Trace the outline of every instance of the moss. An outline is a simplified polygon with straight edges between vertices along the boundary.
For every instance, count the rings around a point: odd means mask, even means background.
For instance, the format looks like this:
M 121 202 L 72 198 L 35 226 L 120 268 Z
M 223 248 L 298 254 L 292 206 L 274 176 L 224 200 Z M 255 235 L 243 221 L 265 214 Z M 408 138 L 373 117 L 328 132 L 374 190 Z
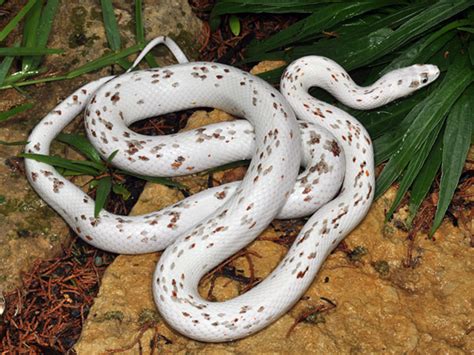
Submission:
M 87 37 L 85 33 L 86 24 L 86 20 L 88 16 L 88 12 L 86 8 L 82 6 L 78 6 L 73 8 L 71 12 L 72 14 L 70 18 L 71 23 L 73 27 L 73 32 L 69 35 L 68 40 L 69 48 L 76 48 L 82 46 L 91 47 L 94 41 L 100 38 L 96 35 L 94 35 Z M 92 8 L 91 13 L 91 17 L 95 16 L 94 15 L 94 8 Z M 86 26 L 90 27 L 90 22 L 88 21 Z
M 326 321 L 324 316 L 321 312 L 317 311 L 317 312 L 312 313 L 305 318 L 304 319 L 303 321 L 306 323 L 315 324 L 325 323 Z
M 158 312 L 155 310 L 146 308 L 141 311 L 139 315 L 138 322 L 141 326 L 147 323 L 157 323 L 161 320 L 160 319 Z
M 5 200 L 4 204 L 0 204 L 0 216 L 2 216 L 14 219 L 19 217 L 17 232 L 9 236 L 14 237 L 12 238 L 37 236 L 40 234 L 47 234 L 51 228 L 51 219 L 56 215 L 54 211 L 46 205 L 32 192 L 27 194 L 27 195 L 20 199 L 11 198 Z M 23 231 L 25 230 L 29 231 L 27 236 Z
M 386 276 L 389 274 L 390 270 L 390 268 L 388 262 L 384 260 L 380 260 L 373 263 L 374 270 L 375 269 L 380 275 L 381 276 Z
M 361 246 L 356 246 L 351 252 L 347 254 L 348 259 L 353 262 L 356 261 L 360 261 L 364 255 L 365 255 L 369 252 L 368 251 L 365 247 Z
M 124 316 L 123 312 L 119 311 L 108 311 L 102 316 L 95 319 L 96 322 L 102 322 L 112 320 L 117 320 L 121 322 L 123 321 L 124 317 Z

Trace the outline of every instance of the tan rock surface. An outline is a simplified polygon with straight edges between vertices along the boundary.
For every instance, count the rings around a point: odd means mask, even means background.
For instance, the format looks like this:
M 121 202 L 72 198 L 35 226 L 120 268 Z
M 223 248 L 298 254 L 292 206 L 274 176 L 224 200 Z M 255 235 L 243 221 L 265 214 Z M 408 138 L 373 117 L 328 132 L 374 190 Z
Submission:
M 150 341 L 155 331 L 173 343 L 167 345 L 163 337 L 157 344 L 159 351 L 174 353 L 178 352 L 221 353 L 257 353 L 268 352 L 291 353 L 313 352 L 318 353 L 362 352 L 417 353 L 466 353 L 473 349 L 473 340 L 469 333 L 472 327 L 473 252 L 468 238 L 446 220 L 432 241 L 421 235 L 416 240 L 415 257 L 419 257 L 418 267 L 412 269 L 403 267 L 408 245 L 405 234 L 390 224 L 384 225 L 384 213 L 394 196 L 394 189 L 390 191 L 375 204 L 366 219 L 345 241 L 350 249 L 365 247 L 366 253 L 351 260 L 341 251 L 336 251 L 328 258 L 313 284 L 306 294 L 290 312 L 266 329 L 251 337 L 227 344 L 205 344 L 189 340 L 173 331 L 161 320 L 144 333 L 141 344 L 145 352 L 149 351 Z M 158 254 L 144 256 L 120 256 L 106 272 L 98 298 L 85 325 L 81 339 L 76 348 L 78 354 L 99 354 L 105 350 L 129 345 L 138 336 L 143 312 L 155 311 L 150 288 L 152 275 Z M 274 236 L 274 231 L 268 229 L 260 239 L 247 248 L 260 256 L 250 255 L 256 276 L 261 277 L 269 273 L 286 252 L 284 247 L 268 240 Z M 228 299 L 238 294 L 243 285 L 224 277 L 217 277 L 212 294 L 217 300 Z M 287 333 L 294 322 L 301 314 L 326 303 L 321 297 L 331 300 L 337 307 L 312 319 L 315 324 L 308 322 L 299 323 L 286 338 Z M 250 275 L 248 260 L 243 256 L 231 263 L 246 276 Z M 211 281 L 207 280 L 201 284 L 201 294 L 207 295 Z M 126 353 L 138 354 L 138 344 Z M 120 311 L 120 319 L 110 317 Z
M 13 164 L 16 160 L 8 160 L 22 151 L 22 146 L 0 146 L 0 261 L 0 291 L 8 291 L 18 285 L 20 271 L 27 270 L 35 259 L 52 257 L 61 251 L 61 244 L 66 245 L 70 240 L 68 227 L 53 211 L 42 202 L 32 190 L 21 172 L 16 171 Z M 48 47 L 66 49 L 64 54 L 47 56 L 45 64 L 50 76 L 64 74 L 96 58 L 109 51 L 104 29 L 100 7 L 95 0 L 62 2 L 57 13 Z M 88 74 L 72 80 L 61 81 L 24 88 L 26 96 L 15 90 L 5 90 L 1 92 L 0 112 L 5 111 L 22 103 L 31 102 L 35 103 L 34 108 L 8 121 L 0 123 L 0 140 L 9 141 L 24 141 L 35 124 L 42 117 L 59 102 L 83 84 L 96 78 L 110 74 L 110 67 L 98 72 Z M 201 31 L 201 23 L 192 13 L 190 6 L 186 0 L 165 2 L 151 0 L 145 1 L 144 10 L 145 31 L 148 39 L 160 35 L 171 35 L 180 45 L 187 54 L 192 58 L 198 46 L 196 34 Z M 135 44 L 134 25 L 134 2 L 121 0 L 113 2 L 121 32 L 122 46 L 127 47 Z M 170 64 L 176 61 L 164 48 L 154 51 L 158 64 Z M 82 122 L 79 118 L 68 130 L 82 127 Z M 16 12 L 21 5 L 13 5 L 12 14 Z M 8 38 L 14 41 L 15 32 Z

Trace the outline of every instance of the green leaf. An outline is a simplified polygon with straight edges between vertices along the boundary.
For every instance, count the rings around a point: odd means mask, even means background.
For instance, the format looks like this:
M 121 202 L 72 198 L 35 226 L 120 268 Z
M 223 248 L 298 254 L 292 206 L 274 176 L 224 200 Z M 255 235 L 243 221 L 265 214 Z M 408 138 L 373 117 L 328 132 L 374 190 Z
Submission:
M 474 41 L 471 41 L 469 45 L 469 48 L 468 49 L 471 63 L 474 67 Z
M 38 0 L 34 5 L 25 18 L 24 26 L 23 31 L 23 47 L 30 47 L 37 46 L 37 32 L 38 26 L 40 19 L 43 2 L 42 0 Z M 24 57 L 22 60 L 22 72 L 30 71 L 33 58 L 34 57 Z
M 107 176 L 98 180 L 97 179 L 98 183 L 96 193 L 95 203 L 94 210 L 94 217 L 97 218 L 100 212 L 104 207 L 110 194 L 112 186 L 112 178 L 109 176 Z
M 6 56 L 0 65 L 0 87 L 4 82 L 6 77 L 10 69 L 13 62 L 14 58 L 13 56 Z M 15 47 L 17 46 L 16 44 Z
M 144 27 L 143 20 L 142 0 L 135 0 L 135 28 L 136 38 L 138 43 L 145 43 Z
M 70 160 L 60 157 L 41 154 L 26 153 L 22 153 L 18 156 L 25 158 L 31 159 L 54 166 L 73 171 L 81 172 L 87 175 L 96 176 L 103 171 L 90 166 L 86 161 Z
M 117 173 L 136 177 L 150 182 L 157 183 L 162 185 L 180 189 L 183 190 L 188 190 L 188 188 L 184 185 L 174 181 L 168 178 L 147 176 L 138 174 L 122 170 L 117 170 Z
M 41 21 L 38 28 L 36 45 L 43 48 L 46 47 L 51 30 L 54 20 L 59 4 L 59 0 L 48 0 L 42 12 L 41 17 Z M 33 69 L 37 68 L 41 61 L 41 57 L 34 57 L 31 65 Z
M 392 156 L 377 180 L 377 184 L 375 194 L 378 198 L 390 186 L 401 173 L 410 161 L 414 152 L 421 146 L 426 139 L 428 135 L 445 117 L 452 105 L 465 89 L 472 81 L 474 76 L 471 68 L 466 56 L 458 56 L 457 60 L 450 68 L 446 76 L 438 89 L 414 108 L 406 118 L 413 121 L 402 139 L 400 147 Z
M 0 90 L 8 89 L 13 88 L 17 88 L 25 86 L 33 85 L 41 83 L 51 82 L 64 80 L 69 79 L 71 79 L 66 76 L 55 76 L 57 77 L 52 77 L 37 79 L 25 81 L 19 83 L 11 84 L 5 84 L 1 86 L 0 85 Z
M 7 111 L 3 112 L 0 113 L 0 122 L 6 121 L 7 120 L 15 116 L 16 115 L 32 108 L 35 105 L 32 103 L 26 103 L 15 107 Z
M 405 194 L 408 190 L 412 184 L 419 173 L 435 143 L 440 131 L 442 124 L 438 124 L 438 125 L 429 135 L 426 140 L 423 144 L 418 151 L 414 152 L 412 160 L 408 164 L 408 166 L 403 174 L 403 176 L 400 181 L 400 185 L 396 195 L 395 199 L 386 215 L 386 220 L 388 220 L 392 217 L 393 213 L 399 205 L 403 198 Z
M 430 189 L 441 164 L 443 135 L 439 134 L 437 139 L 429 155 L 415 180 L 412 186 L 409 207 L 410 214 L 409 221 L 410 224 L 415 215 Z
M 336 2 L 341 0 L 326 1 L 316 0 L 295 0 L 291 1 L 283 0 L 276 0 L 272 1 L 264 0 L 259 1 L 251 0 L 244 1 L 236 0 L 220 0 L 213 6 L 210 16 L 209 23 L 212 31 L 216 30 L 220 23 L 220 15 L 228 14 L 245 13 L 309 13 L 320 8 L 322 4 L 330 2 Z
M 239 161 L 238 161 L 226 164 L 213 168 L 207 170 L 201 173 L 202 175 L 209 174 L 234 168 L 244 166 L 248 166 L 250 162 L 250 160 L 241 160 Z
M 56 138 L 59 142 L 65 143 L 73 147 L 78 151 L 91 160 L 98 163 L 102 163 L 100 155 L 88 139 L 83 136 L 76 134 L 72 134 L 60 133 Z
M 106 162 L 110 164 L 115 157 L 119 151 L 120 150 L 117 150 L 113 151 L 107 159 Z
M 121 44 L 120 34 L 114 11 L 113 5 L 111 0 L 100 0 L 101 4 L 104 23 L 106 34 L 109 44 L 110 48 L 114 51 L 120 50 Z
M 474 85 L 471 85 L 455 103 L 446 121 L 446 128 L 443 141 L 443 149 L 439 198 L 436 214 L 430 234 L 432 235 L 440 225 L 447 209 L 456 189 L 464 165 L 471 141 L 471 135 L 473 127 L 473 111 Z
M 61 49 L 44 48 L 36 47 L 12 47 L 8 48 L 0 48 L 0 56 L 39 56 L 47 54 L 59 54 L 65 52 Z
M 315 42 L 315 44 L 304 46 L 298 46 L 283 52 L 273 52 L 258 59 L 283 59 L 288 62 L 306 55 L 321 55 L 326 56 L 336 61 L 347 70 L 352 70 L 371 63 L 389 53 L 397 49 L 453 16 L 468 8 L 471 4 L 471 0 L 461 0 L 454 2 L 447 0 L 440 0 L 425 9 L 417 15 L 411 18 L 395 30 L 388 28 L 384 28 L 378 29 L 371 33 L 360 37 L 341 38 L 332 40 Z
M 458 30 L 471 33 L 474 34 L 474 28 L 470 27 L 459 27 Z
M 427 37 L 424 37 L 406 50 L 401 55 L 396 58 L 378 74 L 381 76 L 395 69 L 409 66 L 413 64 L 426 62 L 432 55 L 440 49 L 457 34 L 453 31 L 461 21 L 454 21 Z
M 110 53 L 106 54 L 101 57 L 86 64 L 68 73 L 65 77 L 69 79 L 79 76 L 92 71 L 97 70 L 109 65 L 117 63 L 121 59 L 126 57 L 143 49 L 144 44 L 137 44 L 125 49 L 124 49 L 119 52 L 115 53 Z M 62 76 L 60 80 L 63 78 Z
M 28 2 L 15 16 L 4 28 L 0 33 L 0 42 L 4 40 L 8 35 L 18 24 L 23 18 L 31 9 L 35 4 L 37 0 L 29 0 Z
M 253 56 L 276 48 L 280 48 L 297 41 L 303 41 L 335 25 L 348 19 L 362 14 L 394 3 L 394 1 L 386 0 L 373 0 L 369 1 L 364 1 L 349 3 L 346 2 L 342 3 L 328 5 L 320 9 L 304 19 L 297 22 L 296 23 L 272 36 L 266 40 L 260 41 L 255 41 L 249 45 L 246 52 L 248 56 Z
M 229 19 L 229 26 L 231 31 L 235 36 L 239 36 L 241 30 L 241 26 L 240 21 L 238 17 L 234 15 L 231 15 Z
M 124 185 L 120 184 L 113 184 L 112 189 L 112 191 L 116 194 L 121 196 L 125 201 L 129 199 L 131 195 L 130 191 L 127 190 Z
M 142 0 L 135 0 L 135 25 L 136 37 L 137 43 L 141 44 L 145 44 L 145 38 L 143 18 Z M 146 61 L 151 68 L 158 67 L 158 65 L 152 54 L 148 53 L 145 57 Z
M 21 145 L 25 145 L 28 144 L 28 141 L 6 141 L 0 140 L 0 145 L 11 146 Z

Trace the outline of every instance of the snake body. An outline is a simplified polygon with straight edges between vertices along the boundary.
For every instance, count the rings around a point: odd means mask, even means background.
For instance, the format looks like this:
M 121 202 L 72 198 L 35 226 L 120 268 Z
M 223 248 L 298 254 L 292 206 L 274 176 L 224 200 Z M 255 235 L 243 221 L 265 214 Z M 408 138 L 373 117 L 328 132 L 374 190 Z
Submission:
M 282 95 L 260 79 L 238 69 L 221 64 L 202 62 L 189 63 L 178 53 L 180 64 L 163 68 L 132 72 L 113 78 L 104 78 L 84 86 L 59 105 L 37 125 L 30 136 L 26 152 L 48 154 L 51 140 L 85 107 L 86 130 L 93 143 L 105 158 L 116 150 L 120 151 L 112 162 L 122 168 L 148 175 L 174 176 L 203 170 L 247 157 L 253 158 L 243 182 L 219 187 L 195 195 L 159 212 L 133 217 L 117 216 L 103 210 L 97 219 L 93 217 L 93 200 L 57 172 L 52 166 L 26 159 L 27 176 L 35 190 L 72 226 L 79 236 L 99 248 L 120 253 L 138 253 L 159 250 L 172 243 L 161 256 L 154 275 L 153 292 L 158 308 L 170 325 L 187 336 L 201 341 L 216 342 L 242 338 L 263 328 L 286 312 L 301 296 L 310 284 L 328 254 L 366 215 L 373 197 L 374 183 L 373 151 L 369 135 L 353 117 L 340 109 L 311 97 L 307 91 L 311 86 L 321 86 L 349 107 L 365 109 L 377 107 L 429 84 L 440 74 L 436 67 L 428 65 L 405 68 L 387 74 L 371 86 L 363 88 L 356 85 L 338 64 L 326 58 L 313 56 L 301 58 L 288 67 L 281 81 Z M 249 243 L 276 217 L 299 216 L 319 208 L 317 212 L 310 218 L 282 262 L 264 281 L 243 295 L 225 302 L 209 302 L 198 294 L 197 285 L 204 274 Z M 215 107 L 248 120 L 213 125 L 184 133 L 162 137 L 142 136 L 126 128 L 133 122 L 152 116 L 194 107 Z M 338 197 L 327 203 L 338 190 L 343 178 L 344 182 Z M 164 38 L 153 43 L 163 42 L 173 48 L 174 43 Z M 297 177 L 301 160 L 307 169 Z M 300 135 L 304 144 L 302 161 Z

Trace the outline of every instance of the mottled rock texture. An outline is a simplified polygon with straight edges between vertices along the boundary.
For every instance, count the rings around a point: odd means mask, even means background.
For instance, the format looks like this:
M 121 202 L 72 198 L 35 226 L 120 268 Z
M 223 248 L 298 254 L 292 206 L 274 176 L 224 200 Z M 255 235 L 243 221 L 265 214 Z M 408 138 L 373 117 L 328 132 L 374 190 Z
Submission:
M 22 146 L 0 146 L 0 261 L 0 291 L 8 291 L 19 285 L 21 270 L 28 270 L 35 259 L 53 257 L 61 251 L 61 246 L 70 243 L 69 229 L 62 219 L 41 201 L 30 187 L 21 171 L 21 161 L 14 159 L 22 150 Z M 65 54 L 47 56 L 44 65 L 50 76 L 65 74 L 78 67 L 93 60 L 110 51 L 105 34 L 99 1 L 93 0 L 83 1 L 62 1 L 56 16 L 48 47 L 65 49 Z M 24 95 L 14 89 L 1 91 L 0 113 L 25 102 L 34 102 L 34 108 L 8 121 L 0 123 L 0 141 L 23 141 L 37 122 L 58 103 L 79 87 L 87 82 L 103 76 L 112 74 L 112 66 L 100 71 L 84 75 L 72 80 L 54 82 L 35 86 L 23 87 Z M 177 41 L 190 58 L 194 57 L 198 47 L 198 35 L 201 30 L 201 23 L 193 14 L 186 0 L 163 1 L 153 0 L 145 0 L 143 13 L 147 39 L 160 35 L 170 35 Z M 121 33 L 122 47 L 128 47 L 135 44 L 134 1 L 113 1 Z M 174 59 L 165 48 L 158 48 L 152 52 L 160 65 L 175 63 Z M 79 117 L 68 129 L 73 130 L 82 129 L 82 121 Z M 8 8 L 14 15 L 22 5 L 10 3 Z M 19 28 L 8 39 L 11 45 L 21 33 Z M 56 145 L 53 151 L 59 154 L 65 153 L 64 146 Z M 11 18 L 3 16 L 0 28 Z

